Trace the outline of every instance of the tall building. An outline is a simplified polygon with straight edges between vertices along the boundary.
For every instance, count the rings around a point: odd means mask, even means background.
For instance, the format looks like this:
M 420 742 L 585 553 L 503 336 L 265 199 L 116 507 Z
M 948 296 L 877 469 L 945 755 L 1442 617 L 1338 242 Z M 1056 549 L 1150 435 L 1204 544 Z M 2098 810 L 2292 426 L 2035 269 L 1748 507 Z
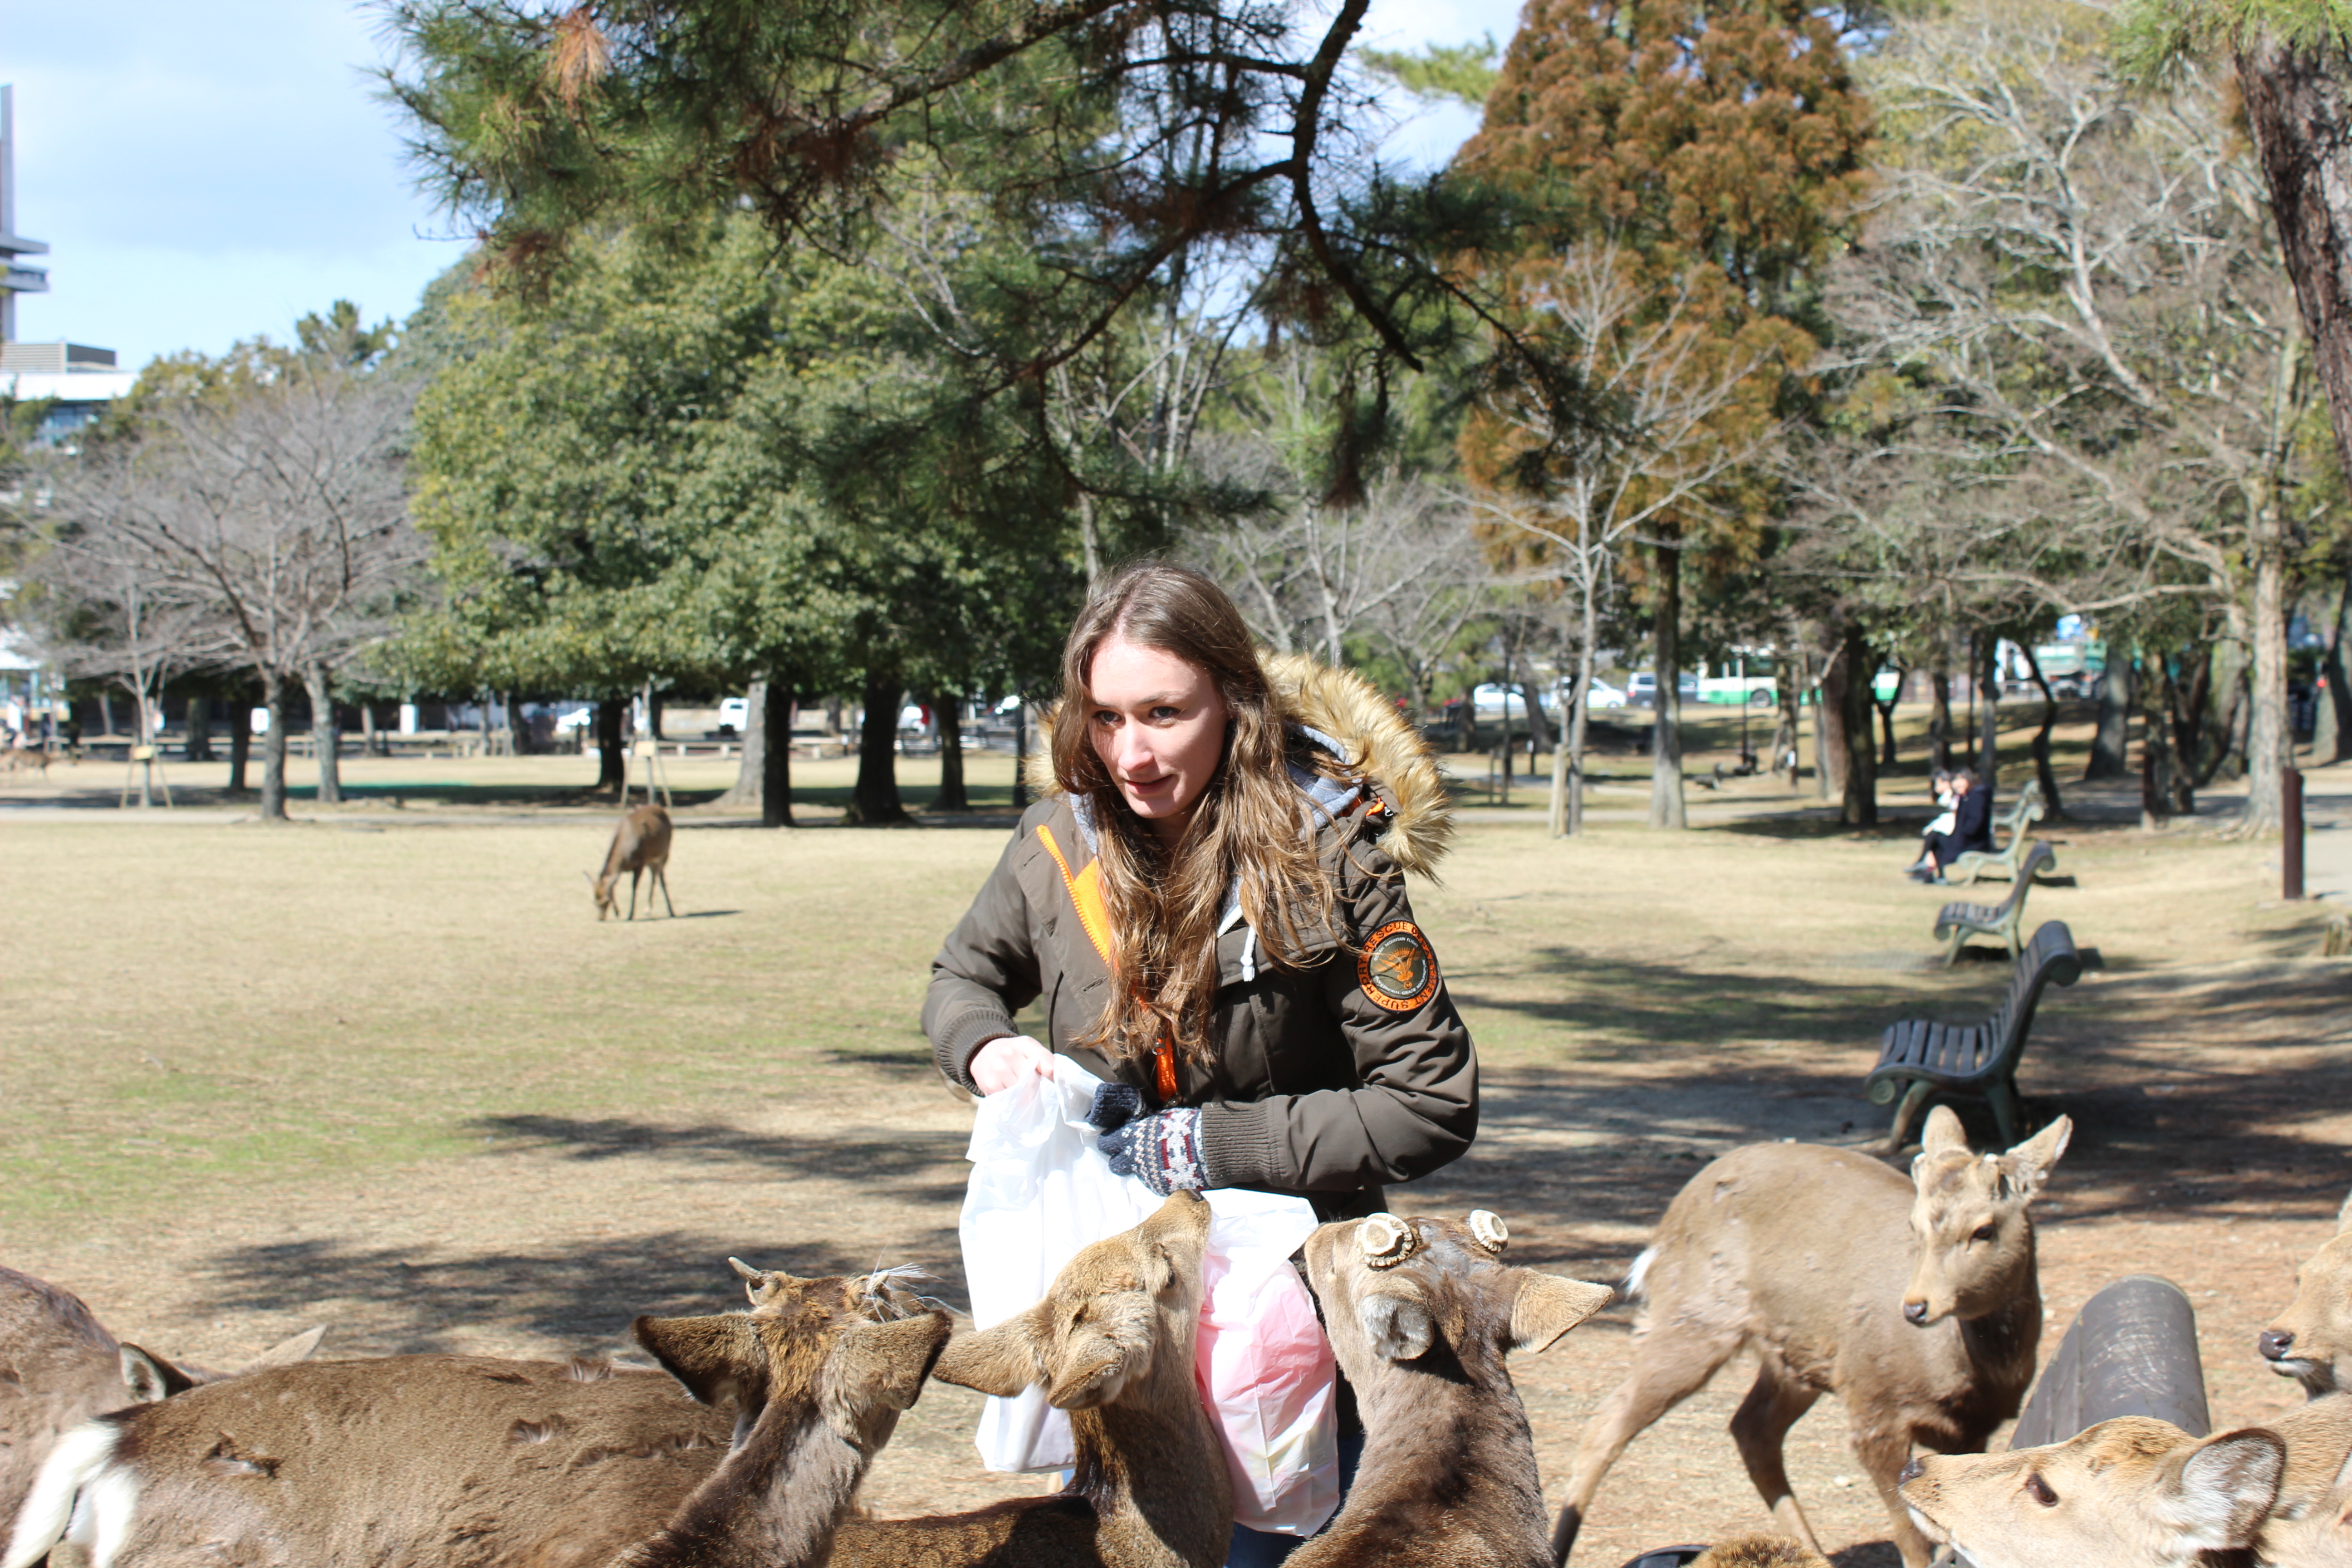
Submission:
M 0 85 L 0 342 L 12 342 L 16 339 L 16 300 L 18 293 L 47 291 L 48 284 L 45 268 L 22 265 L 22 257 L 47 255 L 48 245 L 20 237 L 16 230 L 16 193 L 13 86 Z
M 0 395 L 22 403 L 46 404 L 35 438 L 47 444 L 66 440 L 129 391 L 136 376 L 117 367 L 114 351 L 66 342 L 28 343 L 17 342 L 16 306 L 17 294 L 49 290 L 46 268 L 24 265 L 22 257 L 47 255 L 47 244 L 20 237 L 16 230 L 16 187 L 13 87 L 0 84 Z

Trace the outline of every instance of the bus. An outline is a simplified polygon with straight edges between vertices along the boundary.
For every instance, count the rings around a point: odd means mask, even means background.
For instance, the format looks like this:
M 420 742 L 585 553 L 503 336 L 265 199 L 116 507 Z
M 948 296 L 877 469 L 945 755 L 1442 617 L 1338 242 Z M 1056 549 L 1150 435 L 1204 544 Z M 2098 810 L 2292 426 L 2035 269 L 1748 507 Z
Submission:
M 1696 700 L 1709 705 L 1746 705 L 1756 708 L 1774 707 L 1779 700 L 1775 658 L 1770 648 L 1734 647 L 1723 658 L 1705 663 L 1700 671 Z

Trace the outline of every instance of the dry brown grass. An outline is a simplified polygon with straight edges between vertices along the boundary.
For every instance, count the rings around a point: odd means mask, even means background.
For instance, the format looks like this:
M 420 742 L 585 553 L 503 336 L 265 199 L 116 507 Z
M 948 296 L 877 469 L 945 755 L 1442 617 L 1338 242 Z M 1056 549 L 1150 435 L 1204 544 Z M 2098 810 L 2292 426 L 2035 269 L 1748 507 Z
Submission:
M 672 865 L 683 920 L 597 923 L 579 874 L 601 852 L 611 808 L 517 802 L 548 763 L 433 764 L 472 805 L 430 812 L 376 800 L 284 829 L 206 813 L 50 812 L 5 818 L 6 1009 L 0 1020 L 0 1259 L 79 1289 L 120 1331 L 201 1359 L 230 1362 L 304 1323 L 326 1320 L 344 1353 L 446 1347 L 521 1354 L 611 1347 L 632 1312 L 708 1309 L 731 1293 L 723 1255 L 808 1270 L 916 1260 L 961 1291 L 954 1234 L 969 1110 L 938 1086 L 915 1025 L 929 955 L 1003 848 L 1002 827 L 765 833 L 686 813 Z M 1474 824 L 1443 888 L 1415 893 L 1486 1062 L 1485 1131 L 1471 1157 L 1393 1200 L 1404 1211 L 1492 1206 L 1530 1262 L 1613 1279 L 1697 1162 L 1737 1142 L 1772 1137 L 1859 1142 L 1881 1122 L 1856 1092 L 1880 1026 L 1904 1011 L 1983 1008 L 2003 980 L 1995 963 L 1931 970 L 1927 923 L 1945 893 L 1902 881 L 1903 832 L 1855 836 L 1766 811 L 1790 805 L 1759 785 L 1702 808 L 1711 831 L 1662 837 L 1608 821 L 1581 843 L 1551 844 L 1526 822 Z M 2037 889 L 2031 914 L 2066 920 L 2106 967 L 2047 1004 L 2024 1079 L 2037 1111 L 2070 1110 L 2084 1129 L 2058 1180 L 2044 1246 L 2053 1336 L 2091 1289 L 2131 1268 L 2170 1272 L 2199 1300 L 2218 1411 L 2254 1413 L 2287 1403 L 2245 1350 L 2352 1180 L 2352 1020 L 2341 968 L 2315 961 L 2318 916 L 2265 903 L 2274 847 L 2064 825 L 2059 868 L 2080 885 Z M 1745 1386 L 1738 1370 L 1639 1442 L 1602 1492 L 1578 1561 L 1609 1566 L 1641 1548 L 1762 1523 L 1721 1425 Z M 968 1443 L 971 1402 L 935 1389 L 876 1472 L 873 1500 L 896 1511 L 1032 1488 L 977 1472 Z M 1548 1476 L 1559 1479 L 1582 1416 L 1620 1371 L 1622 1312 L 1520 1367 Z M 1844 1568 L 1893 1562 L 1828 1402 L 1790 1441 L 1798 1488 Z

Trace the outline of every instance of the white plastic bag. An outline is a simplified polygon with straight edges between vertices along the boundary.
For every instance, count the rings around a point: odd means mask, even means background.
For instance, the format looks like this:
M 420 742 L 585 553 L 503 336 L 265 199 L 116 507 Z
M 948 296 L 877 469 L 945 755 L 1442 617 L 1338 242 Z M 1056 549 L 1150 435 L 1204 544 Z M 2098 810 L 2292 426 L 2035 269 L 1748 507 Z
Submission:
M 1317 1224 L 1305 1200 L 1236 1190 L 1207 1193 L 1213 1212 L 1196 1368 L 1205 1404 L 1225 1446 L 1239 1522 L 1261 1530 L 1306 1535 L 1318 1528 L 1338 1505 L 1334 1365 L 1303 1284 L 1286 1260 Z M 1139 1224 L 1162 1202 L 1139 1182 L 1112 1173 L 1087 1120 L 1099 1080 L 1067 1058 L 1055 1058 L 1053 1080 L 1024 1074 L 1015 1086 L 980 1101 L 968 1152 L 972 1168 L 960 1227 L 974 1322 L 984 1330 L 1035 1304 L 1077 1249 Z M 1002 1471 L 1062 1470 L 1074 1462 L 1067 1416 L 1047 1405 L 1043 1387 L 1014 1397 L 987 1399 L 975 1441 L 986 1468 Z

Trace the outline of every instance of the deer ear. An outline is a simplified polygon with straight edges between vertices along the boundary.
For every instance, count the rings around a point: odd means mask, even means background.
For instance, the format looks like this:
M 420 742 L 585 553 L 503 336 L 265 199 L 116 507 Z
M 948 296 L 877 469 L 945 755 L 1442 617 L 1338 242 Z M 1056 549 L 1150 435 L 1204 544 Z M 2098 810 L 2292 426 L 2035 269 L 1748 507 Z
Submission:
M 2021 1194 L 2029 1197 L 2038 1192 L 2067 1148 L 2072 1134 L 2071 1118 L 2062 1115 L 2032 1138 L 2009 1150 L 2003 1159 L 2011 1181 Z
M 1946 1105 L 1937 1105 L 1930 1111 L 1922 1132 L 1922 1152 L 1934 1154 L 1955 1152 L 1969 1153 L 1969 1144 L 1963 1126 L 1957 1113 Z
M 1616 1292 L 1609 1286 L 1584 1282 L 1530 1270 L 1525 1273 L 1513 1303 L 1510 1323 L 1511 1349 L 1524 1352 L 1539 1352 L 1612 1302 Z
M 989 1329 L 954 1336 L 939 1355 L 931 1373 L 941 1381 L 1000 1397 L 1013 1397 L 1046 1379 L 1045 1302 Z
M 1428 1310 L 1418 1300 L 1392 1291 L 1377 1291 L 1361 1298 L 1357 1304 L 1358 1320 L 1375 1353 L 1391 1361 L 1405 1362 L 1417 1359 L 1430 1349 L 1434 1338 L 1434 1324 Z
M 633 1337 L 700 1404 L 716 1406 L 731 1394 L 740 1398 L 745 1385 L 764 1371 L 764 1359 L 748 1317 L 740 1313 L 704 1317 L 665 1319 L 639 1316 L 632 1324 Z
M 2176 1532 L 2172 1550 L 2182 1555 L 2199 1552 L 2232 1552 L 2251 1548 L 2276 1498 L 2284 1466 L 2285 1446 L 2273 1431 L 2253 1427 L 2210 1440 L 2192 1452 L 2161 1493 L 2164 1520 Z
M 197 1381 L 167 1360 L 128 1342 L 120 1347 L 120 1363 L 122 1381 L 135 1404 L 155 1403 L 194 1387 Z
M 286 1339 L 238 1368 L 233 1375 L 241 1376 L 267 1369 L 296 1364 L 307 1360 L 315 1352 L 327 1329 L 321 1325 Z
M 2347 1200 L 2339 1211 L 2338 1218 L 2339 1232 L 2352 1232 L 2352 1194 L 2347 1194 Z
M 853 1327 L 845 1331 L 828 1364 L 823 1404 L 827 1423 L 844 1438 L 874 1442 L 876 1416 L 912 1407 L 949 1339 L 951 1326 L 944 1311 L 932 1310 L 898 1321 Z

